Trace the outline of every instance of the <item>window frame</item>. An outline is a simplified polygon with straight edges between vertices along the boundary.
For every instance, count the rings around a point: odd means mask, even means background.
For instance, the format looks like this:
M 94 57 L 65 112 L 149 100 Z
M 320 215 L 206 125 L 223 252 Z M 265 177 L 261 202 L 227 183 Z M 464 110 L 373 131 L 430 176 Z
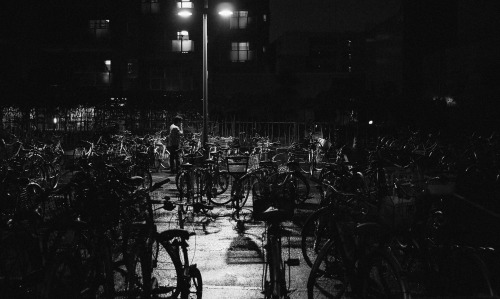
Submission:
M 236 63 L 243 63 L 248 62 L 253 60 L 254 51 L 252 50 L 251 43 L 247 41 L 243 42 L 241 41 L 237 41 L 235 42 L 231 42 L 230 58 L 231 62 Z M 233 58 L 235 57 L 236 59 Z
M 243 10 L 241 11 L 234 11 L 230 18 L 229 19 L 229 28 L 232 29 L 247 29 L 252 20 L 252 19 L 249 15 L 249 11 Z

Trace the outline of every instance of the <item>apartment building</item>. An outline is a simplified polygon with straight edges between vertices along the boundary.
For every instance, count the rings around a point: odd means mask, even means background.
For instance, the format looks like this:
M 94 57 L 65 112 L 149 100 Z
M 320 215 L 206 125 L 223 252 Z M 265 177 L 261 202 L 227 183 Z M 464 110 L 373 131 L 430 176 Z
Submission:
M 103 104 L 147 106 L 171 109 L 201 109 L 202 88 L 203 12 L 208 16 L 208 48 L 209 94 L 221 91 L 220 80 L 215 80 L 216 74 L 225 74 L 233 78 L 241 74 L 267 72 L 266 50 L 270 20 L 268 0 L 240 0 L 236 1 L 204 0 L 138 0 L 128 1 L 110 0 L 38 1 L 26 0 L 22 6 L 13 4 L 2 10 L 3 33 L 0 39 L 0 50 L 3 54 L 2 86 L 9 90 L 10 98 L 24 101 L 29 105 L 48 105 Z M 225 19 L 217 13 L 222 3 L 228 4 L 233 14 Z M 190 18 L 183 18 L 177 14 L 187 8 L 191 13 Z

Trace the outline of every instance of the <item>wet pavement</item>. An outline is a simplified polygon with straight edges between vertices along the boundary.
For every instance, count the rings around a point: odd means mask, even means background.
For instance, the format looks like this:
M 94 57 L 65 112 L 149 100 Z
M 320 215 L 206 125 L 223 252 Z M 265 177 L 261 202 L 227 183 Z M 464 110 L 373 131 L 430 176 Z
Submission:
M 242 228 L 230 216 L 232 212 L 229 206 L 216 207 L 210 213 L 215 219 L 199 216 L 193 216 L 185 225 L 185 229 L 193 231 L 197 234 L 189 239 L 190 248 L 189 256 L 201 271 L 203 282 L 203 298 L 209 299 L 214 298 L 243 298 L 247 299 L 264 298 L 262 292 L 262 279 L 264 267 L 263 258 L 263 235 L 265 227 L 263 222 L 245 222 Z M 312 211 L 318 199 L 318 194 L 313 194 L 313 197 L 307 200 L 307 208 L 299 209 L 295 212 L 294 220 L 284 223 L 284 227 L 289 233 L 289 237 L 285 237 L 282 242 L 283 258 L 288 259 L 288 245 L 290 245 L 290 258 L 300 259 L 300 265 L 290 268 L 290 284 L 292 291 L 290 298 L 307 298 L 306 283 L 310 269 L 302 259 L 300 247 L 300 224 Z M 171 182 L 165 185 L 162 190 L 155 192 L 153 196 L 162 197 L 169 194 L 175 201 L 178 197 L 173 176 L 167 173 L 153 173 L 153 181 L 158 181 L 167 177 L 171 178 Z M 158 211 L 157 220 L 159 230 L 178 227 L 176 212 Z M 251 200 L 243 213 L 251 213 Z M 315 190 L 315 184 L 311 182 L 311 193 Z M 230 196 L 228 191 L 220 196 Z

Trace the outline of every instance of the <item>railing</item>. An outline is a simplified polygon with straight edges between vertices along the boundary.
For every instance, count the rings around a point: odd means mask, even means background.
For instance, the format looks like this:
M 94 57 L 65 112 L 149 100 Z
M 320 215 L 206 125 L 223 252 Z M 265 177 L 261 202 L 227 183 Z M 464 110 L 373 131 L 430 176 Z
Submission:
M 157 110 L 147 109 L 138 111 L 114 107 L 110 108 L 80 107 L 54 111 L 41 108 L 35 108 L 25 111 L 10 107 L 1 109 L 1 123 L 4 128 L 17 135 L 32 132 L 55 132 L 65 136 L 65 143 L 71 146 L 80 139 L 91 138 L 94 134 L 98 134 L 105 128 L 114 127 L 115 131 L 128 130 L 135 134 L 150 134 L 162 130 L 167 130 L 174 115 L 163 110 Z M 258 136 L 267 137 L 272 141 L 279 141 L 284 146 L 303 141 L 311 127 L 311 123 L 301 122 L 258 122 L 227 120 L 211 120 L 208 125 L 209 135 L 224 137 L 238 137 L 242 146 L 250 143 L 252 137 Z M 315 135 L 332 140 L 338 140 L 343 142 L 353 136 L 354 130 L 347 126 L 333 123 L 322 122 L 324 123 L 315 123 L 316 127 Z M 185 116 L 184 127 L 185 132 L 200 133 L 204 124 L 199 115 L 194 114 Z

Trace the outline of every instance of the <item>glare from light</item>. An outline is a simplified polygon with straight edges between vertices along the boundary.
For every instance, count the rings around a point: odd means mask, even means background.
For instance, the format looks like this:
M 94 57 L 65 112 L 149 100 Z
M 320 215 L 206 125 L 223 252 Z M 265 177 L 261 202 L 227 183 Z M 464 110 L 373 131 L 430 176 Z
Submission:
M 179 11 L 178 14 L 180 16 L 186 18 L 191 16 L 192 14 L 192 12 L 185 10 L 181 10 L 183 11 Z
M 223 17 L 228 17 L 234 14 L 233 13 L 233 12 L 229 10 L 225 9 L 225 10 L 220 11 L 217 13 Z
M 456 101 L 451 97 L 445 97 L 445 99 L 447 106 L 456 106 Z
M 53 119 L 53 123 L 56 124 L 57 124 L 58 120 L 55 116 Z
M 371 120 L 367 123 L 370 125 L 374 124 L 373 123 L 373 120 Z

